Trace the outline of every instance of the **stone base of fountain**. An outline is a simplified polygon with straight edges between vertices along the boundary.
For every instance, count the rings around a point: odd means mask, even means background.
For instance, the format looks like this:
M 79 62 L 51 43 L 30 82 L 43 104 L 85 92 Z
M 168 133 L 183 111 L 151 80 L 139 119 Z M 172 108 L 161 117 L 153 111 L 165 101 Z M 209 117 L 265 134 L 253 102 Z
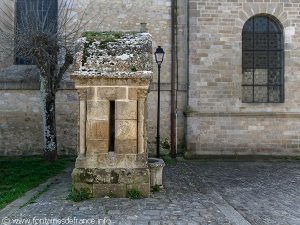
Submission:
M 151 187 L 156 186 L 162 186 L 163 184 L 163 169 L 165 165 L 164 161 L 162 159 L 154 158 L 150 158 L 148 159 L 148 163 L 150 170 L 150 185 Z
M 78 190 L 84 189 L 88 191 L 92 197 L 104 197 L 106 196 L 122 198 L 126 197 L 129 190 L 138 190 L 143 197 L 148 197 L 150 194 L 150 190 L 149 181 L 150 173 L 149 169 L 142 168 L 128 169 L 99 169 L 75 168 L 72 173 L 73 181 L 74 188 Z

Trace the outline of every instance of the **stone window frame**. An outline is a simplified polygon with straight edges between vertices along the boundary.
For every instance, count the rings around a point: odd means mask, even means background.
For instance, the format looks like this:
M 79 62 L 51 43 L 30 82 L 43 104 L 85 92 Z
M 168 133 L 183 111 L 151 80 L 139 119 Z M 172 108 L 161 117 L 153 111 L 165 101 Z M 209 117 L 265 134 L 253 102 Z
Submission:
M 279 20 L 275 17 L 271 15 L 267 14 L 258 14 L 249 18 L 244 24 L 242 32 L 242 69 L 243 73 L 242 82 L 242 103 L 284 103 L 285 98 L 284 95 L 284 76 L 285 58 L 284 51 L 285 53 L 284 42 L 285 44 L 284 35 L 284 29 L 282 25 Z M 264 60 L 268 63 L 266 67 L 261 68 L 261 70 L 267 70 L 267 75 L 265 83 L 255 83 L 255 76 L 260 76 L 257 73 L 260 65 L 256 63 L 258 58 L 259 52 L 266 53 L 267 59 Z M 255 22 L 263 17 L 267 22 L 267 32 L 262 32 L 260 33 L 255 31 Z M 267 44 L 267 48 L 260 49 L 256 46 L 260 42 L 255 42 L 259 36 L 260 35 L 268 37 L 265 40 Z M 277 60 L 281 65 L 278 67 L 275 66 L 273 67 L 269 65 L 273 63 L 270 58 L 272 52 L 277 53 Z M 275 36 L 280 39 L 279 44 L 275 45 L 275 49 L 270 48 L 271 35 Z M 276 83 L 270 81 L 270 72 L 277 73 L 280 81 Z M 272 24 L 279 32 L 271 32 L 270 27 Z M 251 84 L 247 81 L 246 73 L 248 73 L 247 76 L 252 77 Z M 247 25 L 252 24 L 252 30 L 247 30 Z M 264 95 L 262 91 L 259 98 L 259 89 L 264 91 Z M 280 94 L 275 98 L 276 94 L 276 90 Z M 249 42 L 253 46 L 249 48 Z M 272 91 L 273 92 L 273 96 L 269 93 Z M 253 58 L 249 60 L 249 56 L 253 57 Z M 247 65 L 247 61 L 252 63 Z M 257 77 L 260 78 L 264 75 L 261 74 L 261 77 Z M 252 97 L 249 97 L 251 93 Z M 251 73 L 251 76 L 248 74 Z M 265 71 L 261 71 L 262 73 Z

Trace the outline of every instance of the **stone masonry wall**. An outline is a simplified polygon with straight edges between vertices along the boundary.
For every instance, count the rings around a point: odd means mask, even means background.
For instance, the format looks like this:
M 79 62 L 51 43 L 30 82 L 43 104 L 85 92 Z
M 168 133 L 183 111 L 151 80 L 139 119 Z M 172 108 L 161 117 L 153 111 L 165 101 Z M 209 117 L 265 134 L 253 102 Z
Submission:
M 300 115 L 300 67 L 299 63 L 300 57 L 300 25 L 299 18 L 300 2 L 291 0 L 280 0 L 276 1 L 266 0 L 262 1 L 244 0 L 218 0 L 214 1 L 200 0 L 190 0 L 190 82 L 188 118 L 188 146 L 190 155 L 209 154 L 235 154 L 300 155 L 300 142 L 299 135 L 300 125 L 299 121 Z M 250 104 L 242 103 L 242 31 L 244 23 L 251 17 L 258 14 L 267 14 L 272 15 L 278 19 L 284 28 L 285 42 L 285 102 L 277 104 Z
M 93 20 L 86 28 L 86 30 L 93 31 L 140 31 L 140 23 L 147 23 L 148 32 L 153 36 L 153 49 L 160 45 L 166 50 L 166 57 L 162 67 L 161 90 L 161 139 L 168 138 L 170 141 L 170 92 L 171 88 L 170 84 L 171 78 L 170 72 L 171 68 L 171 64 L 170 60 L 171 54 L 170 50 L 171 46 L 171 0 L 151 0 L 147 1 L 135 0 L 94 0 L 87 11 L 89 16 L 93 16 Z M 178 124 L 178 144 L 184 143 L 184 119 L 183 112 L 185 107 L 186 89 L 185 81 L 186 72 L 184 67 L 186 62 L 185 58 L 186 52 L 185 40 L 186 36 L 185 19 L 186 1 L 180 0 L 178 2 L 179 28 L 179 35 L 178 44 L 180 52 L 178 56 L 179 66 L 179 90 L 178 95 L 179 101 Z M 149 107 L 148 119 L 149 129 L 149 147 L 150 151 L 155 149 L 156 125 L 156 107 Z M 154 80 L 151 86 L 151 92 L 148 99 L 149 106 L 157 106 L 157 73 L 155 63 L 154 65 Z M 23 124 L 16 121 L 12 119 L 6 118 L 6 123 L 10 124 L 11 130 L 5 130 L 7 137 L 11 134 L 12 138 L 18 129 L 22 129 Z M 19 102 L 16 98 L 12 98 L 10 104 L 16 106 L 15 110 L 18 111 L 18 106 L 21 112 L 22 110 L 21 104 L 28 104 L 28 109 L 27 114 L 30 115 L 30 110 L 36 102 L 30 101 Z M 15 82 L 14 93 L 17 97 L 18 89 L 20 94 L 28 93 L 22 83 Z M 12 65 L 13 59 L 8 60 L 6 55 L 0 53 L 0 59 L 2 56 L 2 65 L 0 62 L 0 68 L 4 68 L 8 66 Z M 36 136 L 30 139 L 30 144 L 34 149 L 34 146 L 41 146 L 42 140 Z M 83 0 L 75 0 L 78 9 L 82 9 L 87 5 L 89 1 Z M 22 154 L 21 147 L 15 150 L 13 141 L 9 145 L 11 151 Z M 34 133 L 39 133 L 39 129 L 33 123 L 27 121 L 31 128 L 35 127 Z M 0 109 L 2 119 L 2 112 L 10 112 L 4 105 Z M 19 146 L 26 146 L 29 141 L 19 141 Z M 76 112 L 74 105 L 74 111 L 70 113 L 68 106 L 65 111 L 75 116 Z M 0 89 L 5 86 L 7 82 L 1 79 Z M 21 113 L 17 119 L 22 121 L 26 119 Z M 0 101 L 7 101 L 1 94 Z M 35 112 L 31 110 L 31 115 L 40 115 Z M 69 145 L 72 146 L 76 137 L 74 137 Z M 73 101 L 65 103 L 67 105 L 73 105 Z M 10 93 L 7 89 L 2 91 L 4 93 Z M 68 89 L 73 89 L 74 85 L 70 85 Z M 8 0 L 12 5 L 15 0 Z M 9 142 L 0 137 L 2 142 Z M 58 129 L 62 126 L 58 122 Z M 69 132 L 73 132 L 71 126 Z M 34 90 L 39 89 L 36 86 Z M 29 94 L 28 99 L 31 99 Z M 67 98 L 65 96 L 62 100 Z
M 40 109 L 40 95 L 38 90 L 0 90 L 0 155 L 39 155 L 43 154 L 43 142 L 42 121 Z M 77 95 L 76 91 L 67 90 L 57 92 L 56 112 L 57 122 L 58 146 L 59 154 L 64 155 L 72 155 L 76 154 L 76 146 L 77 142 L 76 138 L 77 130 L 77 120 L 78 110 Z

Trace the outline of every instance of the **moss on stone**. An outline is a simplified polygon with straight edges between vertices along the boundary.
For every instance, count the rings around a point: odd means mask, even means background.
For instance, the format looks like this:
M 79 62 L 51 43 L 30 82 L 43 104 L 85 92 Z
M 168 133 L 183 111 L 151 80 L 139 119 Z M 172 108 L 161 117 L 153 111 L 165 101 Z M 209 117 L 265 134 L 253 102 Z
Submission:
M 82 34 L 83 38 L 84 36 L 88 42 L 93 42 L 98 41 L 107 43 L 110 42 L 114 42 L 117 40 L 115 39 L 120 39 L 126 33 L 122 32 L 103 32 L 87 31 Z
M 84 45 L 83 54 L 82 65 L 84 65 L 86 63 L 87 59 L 90 55 L 88 51 L 88 49 L 94 42 L 98 41 L 100 42 L 99 47 L 101 49 L 106 49 L 109 42 L 110 43 L 115 42 L 127 34 L 134 34 L 138 32 L 117 32 L 113 31 L 109 32 L 103 32 L 91 31 L 87 31 L 82 34 L 83 35 L 81 36 L 86 38 L 86 42 Z
M 134 66 L 132 67 L 131 68 L 131 72 L 137 72 L 137 68 Z
M 119 39 L 125 34 L 121 32 L 99 32 L 91 31 L 87 31 L 82 34 L 83 35 L 81 36 L 86 38 L 86 42 L 84 45 L 83 54 L 82 65 L 84 65 L 86 63 L 87 59 L 90 55 L 90 52 L 89 54 L 88 49 L 94 42 L 99 41 L 100 43 L 100 48 L 103 49 L 107 48 L 107 44 L 111 42 L 115 42 L 117 38 L 118 39 Z

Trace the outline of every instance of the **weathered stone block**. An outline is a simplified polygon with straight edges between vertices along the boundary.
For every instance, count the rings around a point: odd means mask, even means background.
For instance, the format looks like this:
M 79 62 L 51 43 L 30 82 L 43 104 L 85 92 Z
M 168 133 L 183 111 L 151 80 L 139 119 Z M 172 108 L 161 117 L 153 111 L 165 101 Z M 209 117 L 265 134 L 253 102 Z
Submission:
M 120 99 L 127 99 L 127 91 L 126 87 L 98 87 L 97 90 L 97 99 L 117 100 Z
M 135 165 L 140 168 L 144 168 L 148 167 L 148 153 L 144 153 L 136 155 L 136 160 Z M 128 155 L 125 157 L 129 157 L 132 155 Z
M 93 194 L 93 184 L 81 183 L 73 183 L 73 188 L 78 191 L 84 190 L 88 192 L 91 198 Z
M 137 118 L 137 101 L 116 101 L 116 119 L 119 120 L 136 120 Z
M 74 183 L 80 183 L 81 181 L 81 176 L 80 178 L 81 170 L 76 168 L 72 171 L 72 179 Z
M 74 185 L 76 183 L 83 183 L 92 184 L 94 181 L 94 176 L 93 169 L 77 168 L 75 168 L 72 173 L 72 177 Z
M 115 138 L 121 140 L 137 139 L 137 121 L 135 120 L 116 120 L 116 123 Z
M 109 139 L 109 122 L 105 120 L 100 120 L 102 121 L 88 121 L 87 124 L 87 136 L 89 140 L 105 140 Z
M 74 168 L 72 175 L 74 186 L 78 191 L 82 188 L 87 188 L 88 190 L 93 192 L 93 197 L 103 197 L 107 195 L 111 195 L 117 197 L 126 197 L 126 194 L 129 189 L 134 189 L 140 191 L 144 197 L 148 197 L 150 193 L 150 173 L 148 168 L 126 169 L 113 169 L 115 168 L 107 169 L 101 169 L 93 168 L 95 169 Z
M 122 140 L 116 139 L 115 144 L 116 153 L 119 154 L 137 154 L 137 141 L 136 139 Z
M 118 183 L 119 176 L 117 172 L 116 173 L 114 169 L 110 169 L 106 168 L 108 169 L 93 169 L 94 180 L 93 183 L 96 184 L 105 184 Z
M 87 100 L 95 100 L 93 101 L 97 100 L 97 91 L 96 87 L 91 87 L 87 88 Z
M 128 92 L 128 99 L 131 100 L 138 100 L 140 98 L 146 98 L 146 95 L 147 97 L 149 91 L 148 87 L 129 87 Z
M 103 197 L 108 196 L 122 198 L 126 197 L 126 185 L 124 184 L 94 184 L 93 187 L 93 197 Z
M 143 197 L 149 197 L 150 193 L 150 187 L 149 183 L 142 183 L 138 184 L 131 184 L 127 185 L 127 191 L 130 190 L 136 190 L 140 192 Z
M 94 168 L 126 168 L 130 169 L 137 168 L 147 168 L 148 166 L 147 155 L 145 154 L 137 154 L 139 155 L 133 154 L 120 154 L 116 152 L 109 152 L 107 153 L 101 153 L 97 155 L 97 164 Z M 79 165 L 77 162 L 78 160 L 75 162 Z M 84 165 L 86 164 L 81 164 Z
M 108 120 L 109 118 L 109 101 L 105 101 L 105 100 L 103 101 L 87 101 L 87 120 Z
M 126 158 L 122 157 L 122 155 L 115 154 L 115 152 L 109 152 L 106 154 L 100 154 L 98 157 L 98 168 L 126 168 Z
M 150 174 L 149 169 L 145 168 L 138 168 L 134 169 L 120 170 L 119 182 L 122 183 L 129 184 L 133 184 L 138 183 L 136 184 L 143 183 L 150 183 Z
M 133 87 L 132 87 L 128 89 L 128 99 L 131 100 L 137 100 L 138 96 L 138 90 L 140 89 Z
M 109 149 L 109 141 L 107 140 L 87 140 L 86 147 L 87 145 L 87 150 L 86 154 L 89 155 L 93 155 L 103 153 L 107 153 Z

